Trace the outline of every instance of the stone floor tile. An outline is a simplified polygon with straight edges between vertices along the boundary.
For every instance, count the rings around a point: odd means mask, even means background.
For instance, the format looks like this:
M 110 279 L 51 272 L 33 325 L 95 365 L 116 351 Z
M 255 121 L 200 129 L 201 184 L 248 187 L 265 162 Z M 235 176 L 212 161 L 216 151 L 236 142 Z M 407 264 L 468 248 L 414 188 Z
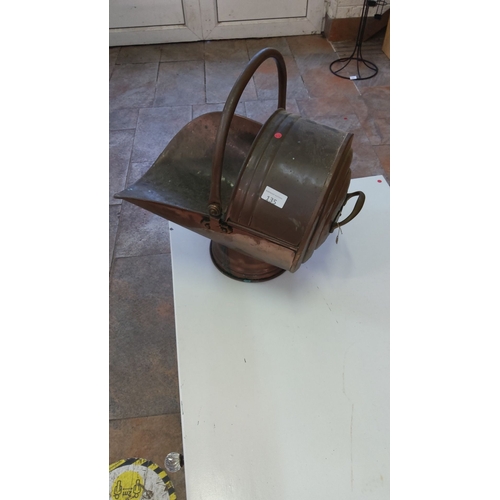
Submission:
M 119 53 L 120 47 L 112 47 L 110 48 L 109 49 L 109 78 L 111 78 L 113 71 L 115 68 L 116 61 Z
M 147 161 L 144 162 L 131 163 L 127 179 L 126 187 L 128 187 L 134 183 L 138 180 L 152 167 L 153 161 Z
M 168 107 L 144 108 L 139 111 L 139 115 L 135 138 L 132 153 L 132 162 L 155 161 L 168 144 L 175 134 L 181 130 L 183 126 L 190 122 L 192 113 L 191 106 L 170 106 Z
M 297 100 L 298 107 L 302 116 L 303 116 L 313 121 L 319 121 L 330 118 L 331 116 L 344 115 L 349 115 L 354 113 L 353 107 L 349 99 L 348 99 L 342 95 L 333 94 L 330 96 L 318 98 L 313 98 L 306 100 Z
M 378 175 L 384 175 L 385 172 L 382 166 L 379 158 L 375 150 L 375 146 L 372 146 L 365 134 L 357 132 L 354 136 L 352 147 L 353 151 L 353 158 L 351 166 L 352 174 L 352 178 L 357 178 Z
M 115 258 L 122 257 L 157 254 L 170 252 L 169 227 L 168 221 L 150 212 L 128 202 L 123 202 L 119 226 L 115 243 Z M 131 163 L 126 186 L 130 186 L 138 180 L 151 168 L 152 162 Z
M 246 41 L 248 52 L 249 57 L 251 58 L 262 49 L 270 47 L 277 49 L 284 57 L 293 55 L 288 45 L 287 41 L 285 37 L 277 37 L 275 38 L 246 39 Z
M 114 199 L 114 195 L 125 188 L 130 159 L 134 138 L 134 130 L 123 130 L 121 131 L 111 131 L 109 134 L 109 186 L 110 196 L 109 201 L 110 205 L 116 204 L 120 204 L 122 200 Z
M 162 254 L 115 259 L 110 280 L 110 337 L 109 358 L 110 420 L 173 413 L 180 412 L 175 333 L 170 254 Z
M 379 159 L 383 168 L 385 173 L 385 177 L 388 183 L 390 183 L 390 145 L 382 145 L 378 146 L 374 146 L 373 148 Z
M 160 62 L 185 61 L 191 61 L 195 60 L 204 61 L 204 42 L 189 42 L 187 43 L 178 43 L 166 44 L 162 46 L 161 51 Z
M 205 65 L 206 77 L 206 99 L 207 103 L 225 103 L 230 92 L 239 76 L 246 66 L 247 60 L 240 61 L 212 62 L 207 60 Z M 257 100 L 257 95 L 255 85 L 253 79 L 250 79 L 241 97 L 241 101 Z
M 329 71 L 330 64 L 338 58 L 336 54 L 332 51 L 331 53 L 325 54 L 322 53 L 318 54 L 308 54 L 304 56 L 295 56 L 294 59 L 298 69 L 302 75 L 307 75 L 311 70 L 324 69 L 328 69 Z
M 109 125 L 109 130 L 118 130 L 135 129 L 137 124 L 139 109 L 137 108 L 125 108 L 121 109 L 117 109 L 110 112 Z
M 362 89 L 361 95 L 350 99 L 353 108 L 357 115 L 366 134 L 373 145 L 390 144 L 390 92 L 389 87 L 367 87 Z
M 262 100 L 245 102 L 246 113 L 247 117 L 264 124 L 270 116 L 276 111 L 278 102 L 276 98 L 271 100 Z M 286 110 L 291 113 L 300 114 L 300 112 L 295 99 L 288 99 L 286 105 Z
M 384 119 L 389 117 L 390 113 L 390 87 L 379 86 L 377 87 L 369 87 L 361 90 L 361 95 L 357 98 L 350 101 L 356 106 L 360 104 L 360 112 L 367 117 L 370 115 L 375 118 Z
M 116 238 L 117 230 L 119 225 L 121 205 L 110 205 L 109 208 L 109 264 L 111 268 L 111 266 L 113 255 Z
M 271 58 L 262 63 L 256 71 L 253 77 L 259 100 L 277 99 L 278 95 L 278 75 L 275 61 Z M 292 56 L 284 56 L 286 66 L 287 76 L 287 98 L 303 99 L 307 99 L 309 95 L 295 61 Z
M 222 111 L 225 103 L 214 103 L 212 104 L 197 104 L 193 105 L 193 119 L 201 115 L 212 112 L 217 111 Z M 244 102 L 239 102 L 236 108 L 235 114 L 242 116 L 246 116 L 246 111 Z
M 326 60 L 323 65 L 312 67 L 302 72 L 302 77 L 305 85 L 311 97 L 323 97 L 328 96 L 341 95 L 346 97 L 359 95 L 359 91 L 352 81 L 343 79 L 338 77 L 330 72 L 329 64 Z
M 160 63 L 155 97 L 154 102 L 154 106 L 161 106 L 205 103 L 205 82 L 204 61 L 181 61 L 179 62 L 170 62 Z
M 167 220 L 146 210 L 128 202 L 123 202 L 115 245 L 115 258 L 145 255 L 152 255 L 170 252 L 169 228 L 169 224 Z
M 135 457 L 150 460 L 161 468 L 166 471 L 173 484 L 178 500 L 186 500 L 185 475 L 183 467 L 179 472 L 171 473 L 165 470 L 164 461 L 167 454 L 174 451 L 183 454 L 181 417 L 179 413 L 160 415 L 111 421 L 109 425 L 109 463 L 111 464 L 123 459 Z
M 116 65 L 110 80 L 110 110 L 122 108 L 139 108 L 153 105 L 158 68 L 158 63 L 146 63 L 144 64 L 130 64 Z
M 293 55 L 297 57 L 307 56 L 313 54 L 333 54 L 333 49 L 331 44 L 321 35 L 308 35 L 304 36 L 294 36 L 286 37 L 287 42 Z
M 336 95 L 353 96 L 360 95 L 356 87 L 351 81 L 340 78 L 334 75 L 330 70 L 330 66 L 332 62 L 338 59 L 338 55 L 334 51 L 331 45 L 324 39 L 319 40 L 314 36 L 312 37 L 297 37 L 299 41 L 293 41 L 289 38 L 287 39 L 294 55 L 295 62 L 310 96 L 321 98 Z M 302 42 L 302 38 L 307 39 Z
M 329 70 L 330 65 L 337 57 L 330 43 L 323 38 L 315 35 L 304 37 L 287 37 L 288 43 L 292 48 L 293 56 L 299 70 L 303 77 L 313 71 L 323 69 Z
M 217 40 L 213 41 L 205 41 L 205 61 L 216 62 L 248 62 L 249 56 L 246 41 L 244 40 Z
M 158 63 L 160 60 L 160 55 L 163 47 L 159 45 L 141 45 L 139 46 L 127 46 L 121 47 L 119 55 L 117 60 L 117 64 L 144 63 Z
M 369 58 L 369 60 L 375 64 L 378 69 L 378 73 L 372 78 L 365 80 L 354 81 L 357 88 L 361 90 L 368 87 L 383 86 L 390 86 L 390 75 L 389 60 L 385 54 L 380 54 Z

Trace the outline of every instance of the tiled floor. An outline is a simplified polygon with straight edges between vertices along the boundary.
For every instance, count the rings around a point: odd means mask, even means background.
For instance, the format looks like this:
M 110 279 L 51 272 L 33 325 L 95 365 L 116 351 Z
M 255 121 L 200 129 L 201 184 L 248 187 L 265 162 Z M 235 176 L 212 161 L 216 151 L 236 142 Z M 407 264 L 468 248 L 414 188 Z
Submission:
M 177 132 L 199 114 L 221 109 L 235 80 L 250 58 L 263 47 L 272 46 L 280 50 L 285 59 L 288 75 L 287 109 L 313 120 L 354 134 L 353 178 L 382 174 L 389 180 L 389 61 L 382 50 L 383 32 L 365 43 L 363 56 L 379 65 L 379 73 L 375 78 L 358 82 L 338 78 L 330 73 L 329 65 L 334 59 L 350 54 L 353 43 L 331 44 L 320 36 L 308 36 L 203 42 L 180 44 L 110 48 L 110 328 L 110 463 L 123 458 L 136 457 L 151 460 L 161 466 L 167 453 L 182 449 L 168 222 L 140 208 L 113 198 L 113 194 L 131 184 L 145 172 Z M 274 62 L 269 60 L 261 66 L 243 94 L 237 113 L 262 122 L 274 111 L 277 103 L 277 80 Z M 180 500 L 185 499 L 184 470 L 170 475 Z

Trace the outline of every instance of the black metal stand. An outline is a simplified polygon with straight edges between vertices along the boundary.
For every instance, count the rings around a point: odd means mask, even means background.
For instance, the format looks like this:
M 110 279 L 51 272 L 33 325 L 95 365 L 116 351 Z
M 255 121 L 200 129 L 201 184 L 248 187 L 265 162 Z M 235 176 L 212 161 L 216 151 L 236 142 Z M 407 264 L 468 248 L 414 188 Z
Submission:
M 330 65 L 330 71 L 335 75 L 343 79 L 358 80 L 366 80 L 374 77 L 378 72 L 378 68 L 374 63 L 364 59 L 362 55 L 362 45 L 368 14 L 369 7 L 379 6 L 380 0 L 364 0 L 363 8 L 355 46 L 351 56 L 333 61 Z M 349 76 L 338 74 L 353 62 L 356 64 L 356 74 Z M 369 76 L 361 76 L 360 67 L 361 63 L 370 70 Z M 333 65 L 345 63 L 338 69 L 334 71 Z M 381 15 L 376 15 L 375 17 L 379 19 Z M 387 4 L 384 0 L 382 4 Z

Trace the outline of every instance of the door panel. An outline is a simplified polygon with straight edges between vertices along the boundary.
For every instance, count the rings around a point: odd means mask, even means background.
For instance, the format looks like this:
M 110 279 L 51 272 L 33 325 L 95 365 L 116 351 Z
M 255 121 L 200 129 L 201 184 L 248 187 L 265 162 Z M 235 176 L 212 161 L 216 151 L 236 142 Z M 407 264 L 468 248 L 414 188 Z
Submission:
M 325 10 L 324 0 L 259 0 L 250 1 L 246 0 L 199 0 L 203 20 L 202 25 L 203 39 L 208 40 L 239 38 L 252 38 L 286 36 L 320 33 Z
M 148 26 L 183 25 L 185 22 L 181 0 L 142 0 L 138 6 L 138 0 L 110 0 L 110 28 L 116 28 Z
M 218 22 L 231 21 L 237 21 L 271 19 L 275 19 L 295 17 L 305 17 L 307 13 L 307 0 L 276 0 L 272 2 L 268 0 L 254 0 L 251 2 L 236 2 L 233 0 L 217 0 Z
M 197 41 L 202 39 L 202 34 L 200 10 L 198 0 L 143 0 L 146 4 L 137 2 L 134 7 L 134 0 L 110 0 L 110 20 L 109 41 L 110 46 L 115 46 L 185 42 Z M 128 25 L 123 18 L 123 11 L 127 11 L 122 2 L 129 2 L 135 12 L 132 14 L 128 13 Z M 163 12 L 159 13 L 156 6 L 163 2 Z M 122 10 L 122 19 L 117 21 Z M 149 8 L 147 2 L 151 2 Z

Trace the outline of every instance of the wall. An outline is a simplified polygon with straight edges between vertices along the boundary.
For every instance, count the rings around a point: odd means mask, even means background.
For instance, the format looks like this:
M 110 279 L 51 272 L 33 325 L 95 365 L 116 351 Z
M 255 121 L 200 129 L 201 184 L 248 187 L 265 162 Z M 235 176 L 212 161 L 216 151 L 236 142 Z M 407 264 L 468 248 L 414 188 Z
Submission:
M 361 17 L 362 8 L 364 1 L 362 0 L 327 0 L 327 15 L 332 19 L 357 18 Z M 377 7 L 371 7 L 369 11 L 369 15 L 374 15 L 377 10 Z M 389 3 L 383 7 L 382 13 L 386 12 L 389 8 Z

